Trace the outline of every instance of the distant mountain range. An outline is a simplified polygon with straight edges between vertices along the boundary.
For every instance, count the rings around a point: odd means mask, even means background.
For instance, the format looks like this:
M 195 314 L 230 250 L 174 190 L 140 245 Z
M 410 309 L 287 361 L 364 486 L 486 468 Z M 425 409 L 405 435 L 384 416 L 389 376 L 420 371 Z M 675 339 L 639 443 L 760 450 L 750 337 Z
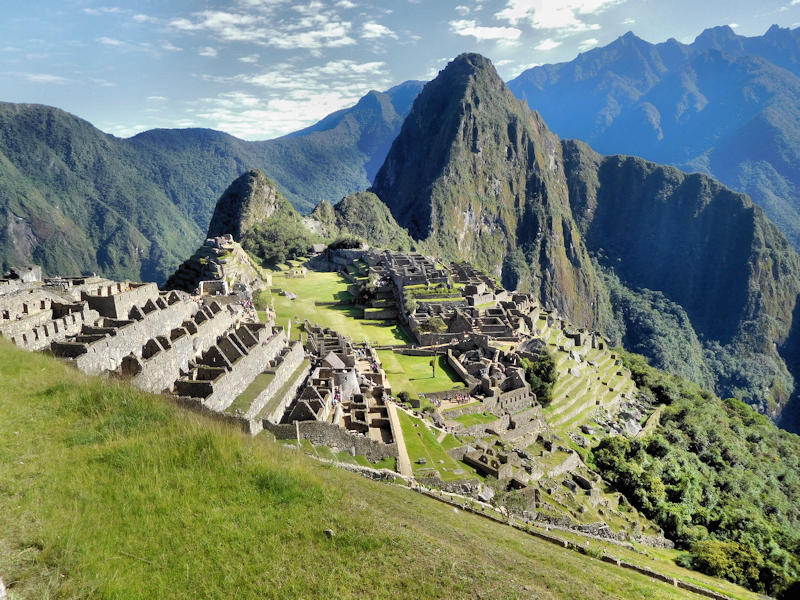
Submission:
M 334 201 L 369 186 L 423 83 L 410 81 L 384 92 L 369 92 L 354 107 L 334 113 L 310 128 L 266 142 L 247 142 L 223 133 L 207 129 L 151 130 L 125 140 L 101 132 L 86 121 L 47 106 L 0 103 L 0 268 L 31 261 L 43 266 L 48 273 L 77 273 L 94 270 L 113 277 L 163 281 L 201 240 L 219 195 L 233 179 L 252 168 L 261 169 L 275 179 L 284 195 L 302 212 L 310 212 L 320 200 Z
M 539 112 L 554 132 L 562 137 L 582 139 L 604 154 L 629 154 L 711 175 L 736 190 L 749 194 L 781 228 L 795 247 L 800 249 L 800 28 L 791 30 L 773 26 L 764 35 L 750 38 L 736 35 L 728 25 L 706 30 L 689 46 L 673 39 L 654 45 L 628 33 L 607 46 L 584 52 L 571 62 L 533 67 L 508 83 L 511 91 Z

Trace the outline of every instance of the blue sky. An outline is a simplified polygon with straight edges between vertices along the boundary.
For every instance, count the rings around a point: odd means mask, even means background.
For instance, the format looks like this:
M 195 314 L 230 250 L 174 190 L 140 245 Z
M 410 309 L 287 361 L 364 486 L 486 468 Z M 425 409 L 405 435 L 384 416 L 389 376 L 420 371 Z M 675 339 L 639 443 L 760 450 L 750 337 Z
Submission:
M 706 27 L 730 23 L 740 35 L 761 35 L 773 22 L 785 27 L 800 26 L 800 0 L 317 0 L 298 2 L 284 0 L 41 0 L 32 2 L 4 2 L 0 33 L 0 101 L 44 103 L 62 108 L 92 122 L 102 130 L 124 137 L 154 127 L 212 127 L 246 139 L 268 139 L 302 128 L 331 112 L 351 105 L 370 89 L 384 90 L 407 79 L 430 79 L 456 54 L 474 50 L 491 58 L 506 80 L 532 65 L 570 60 L 583 50 L 608 43 L 629 30 L 654 43 L 673 37 L 688 43 Z

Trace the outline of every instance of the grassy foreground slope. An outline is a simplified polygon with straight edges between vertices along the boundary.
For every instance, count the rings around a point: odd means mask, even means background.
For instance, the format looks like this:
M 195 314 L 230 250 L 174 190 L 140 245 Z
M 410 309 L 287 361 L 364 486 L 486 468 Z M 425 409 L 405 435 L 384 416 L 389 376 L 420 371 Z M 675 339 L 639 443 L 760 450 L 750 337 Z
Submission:
M 461 512 L 397 486 L 376 483 L 318 463 L 260 437 L 251 439 L 230 428 L 177 408 L 162 399 L 104 379 L 86 377 L 46 356 L 21 352 L 0 340 L 0 565 L 0 573 L 14 598 L 198 598 L 331 597 L 410 598 L 435 597 L 644 598 L 691 597 L 683 592 L 582 555 L 560 549 L 484 519 Z M 330 540 L 323 532 L 329 527 L 337 533 Z

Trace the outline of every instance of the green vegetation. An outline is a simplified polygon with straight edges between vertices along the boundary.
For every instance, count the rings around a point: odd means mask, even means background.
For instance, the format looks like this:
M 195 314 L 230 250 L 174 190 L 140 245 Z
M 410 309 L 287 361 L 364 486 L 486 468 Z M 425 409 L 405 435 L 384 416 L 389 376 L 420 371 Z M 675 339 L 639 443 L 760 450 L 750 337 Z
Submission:
M 5 389 L 0 398 L 0 481 L 15 483 L 0 492 L 0 573 L 13 595 L 23 598 L 300 598 L 452 598 L 478 595 L 509 599 L 532 594 L 545 598 L 660 597 L 663 584 L 559 548 L 487 520 L 458 511 L 397 486 L 381 484 L 317 463 L 262 436 L 248 438 L 232 427 L 181 410 L 157 396 L 148 395 L 104 378 L 89 378 L 45 356 L 17 351 L 0 339 L 0 375 Z M 480 569 L 475 568 L 475 549 L 483 548 Z M 330 527 L 336 533 L 330 540 L 322 532 Z M 675 598 L 691 597 L 675 590 Z
M 333 207 L 327 202 L 321 202 L 309 216 L 318 222 L 326 239 L 351 240 L 358 243 L 358 248 L 364 240 L 371 246 L 406 251 L 413 249 L 414 243 L 405 230 L 399 226 L 386 205 L 376 196 L 369 192 L 358 192 L 344 198 Z
M 257 223 L 245 235 L 242 242 L 242 247 L 251 254 L 259 258 L 264 266 L 273 266 L 301 256 L 307 255 L 310 251 L 313 238 L 297 213 L 292 208 L 290 213 L 284 212 L 277 212 L 265 220 Z
M 548 406 L 552 400 L 553 396 L 553 388 L 557 381 L 558 377 L 558 370 L 554 359 L 551 353 L 545 350 L 535 360 L 523 359 L 521 364 L 525 370 L 525 375 L 528 382 L 539 403 L 544 407 Z
M 479 424 L 487 424 L 493 422 L 498 419 L 495 415 L 484 412 L 482 413 L 477 413 L 461 415 L 452 419 L 465 426 L 469 426 Z
M 434 375 L 430 364 L 432 357 L 428 356 L 414 356 L 394 353 L 390 350 L 378 350 L 378 355 L 394 392 L 405 391 L 412 395 L 426 394 L 464 387 L 464 384 L 452 370 L 449 366 L 444 356 L 438 356 Z
M 250 384 L 234 401 L 228 408 L 227 412 L 234 414 L 238 412 L 245 413 L 259 394 L 266 389 L 273 380 L 276 374 L 272 373 L 259 373 Z
M 445 447 L 437 440 L 438 432 L 432 430 L 421 420 L 401 410 L 397 412 L 408 454 L 416 477 L 424 477 L 425 475 L 436 474 L 445 481 L 478 477 L 475 470 L 464 463 L 455 460 L 448 455 Z M 425 464 L 418 464 L 421 458 L 425 460 Z M 447 445 L 452 446 L 452 439 Z
M 403 344 L 408 343 L 409 338 L 399 325 L 388 322 L 361 319 L 361 310 L 350 304 L 341 304 L 352 300 L 347 281 L 338 273 L 328 272 L 308 271 L 305 277 L 291 278 L 280 272 L 273 272 L 273 290 L 284 290 L 297 294 L 297 298 L 293 300 L 272 290 L 268 303 L 274 302 L 277 324 L 284 327 L 289 319 L 302 321 L 306 319 L 321 326 L 330 328 L 349 336 L 356 343 L 367 341 L 374 344 L 385 345 Z M 295 324 L 292 329 L 293 338 L 299 336 L 299 328 Z
M 605 477 L 627 496 L 633 505 L 665 529 L 666 535 L 692 553 L 683 563 L 713 575 L 728 578 L 752 589 L 772 594 L 779 593 L 800 576 L 800 508 L 796 500 L 800 492 L 800 438 L 777 428 L 765 417 L 738 400 L 721 400 L 691 383 L 657 372 L 640 357 L 625 356 L 638 385 L 666 404 L 654 433 L 634 440 L 617 437 L 606 438 L 593 450 L 592 459 Z

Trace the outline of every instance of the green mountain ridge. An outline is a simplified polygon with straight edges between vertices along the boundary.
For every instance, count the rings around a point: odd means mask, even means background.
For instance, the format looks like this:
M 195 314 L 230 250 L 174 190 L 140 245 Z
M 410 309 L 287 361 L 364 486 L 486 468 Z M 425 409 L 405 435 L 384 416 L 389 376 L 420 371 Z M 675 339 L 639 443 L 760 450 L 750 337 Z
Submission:
M 260 169 L 273 177 L 282 193 L 302 211 L 308 212 L 322 199 L 334 200 L 368 187 L 420 84 L 408 82 L 385 92 L 370 92 L 354 107 L 335 113 L 309 129 L 266 142 L 247 142 L 221 132 L 203 129 L 152 130 L 124 140 L 103 133 L 85 121 L 60 110 L 47 106 L 0 103 L 0 267 L 4 270 L 13 264 L 36 262 L 52 275 L 93 271 L 113 277 L 162 282 L 202 239 L 218 198 L 231 181 L 250 169 Z
M 511 95 L 488 60 L 476 55 L 461 55 L 421 91 L 372 188 L 417 241 L 449 258 L 469 260 L 503 278 L 504 284 L 533 290 L 579 325 L 593 327 L 646 352 L 657 366 L 676 370 L 702 384 L 712 383 L 718 394 L 743 398 L 777 420 L 794 393 L 794 313 L 800 285 L 800 258 L 774 224 L 748 198 L 699 173 L 691 175 L 635 157 L 602 156 L 581 142 L 558 140 L 539 117 Z

